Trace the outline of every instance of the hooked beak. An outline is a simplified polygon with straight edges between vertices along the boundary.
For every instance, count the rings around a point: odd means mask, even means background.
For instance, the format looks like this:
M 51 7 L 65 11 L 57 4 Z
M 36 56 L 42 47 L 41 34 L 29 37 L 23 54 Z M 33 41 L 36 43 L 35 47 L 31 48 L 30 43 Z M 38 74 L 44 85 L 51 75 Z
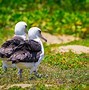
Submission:
M 41 34 L 40 38 L 41 38 L 46 42 L 47 42 L 47 38 L 46 40 Z

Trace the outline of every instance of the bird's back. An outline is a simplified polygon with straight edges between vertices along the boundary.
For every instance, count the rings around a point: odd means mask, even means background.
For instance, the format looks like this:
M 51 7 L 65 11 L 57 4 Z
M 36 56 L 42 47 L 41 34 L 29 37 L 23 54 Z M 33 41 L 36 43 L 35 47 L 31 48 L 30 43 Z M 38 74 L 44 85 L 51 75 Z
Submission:
M 33 40 L 28 40 L 18 46 L 16 49 L 14 54 L 12 55 L 11 56 L 11 57 L 7 60 L 12 61 L 12 63 L 25 62 L 37 62 L 40 56 L 41 52 L 41 45 L 37 42 Z
M 15 52 L 13 51 L 17 48 L 16 47 L 21 43 L 25 41 L 20 37 L 16 36 L 14 37 L 10 40 L 7 41 L 3 44 L 2 45 L 0 49 L 0 57 L 3 58 L 8 58 Z

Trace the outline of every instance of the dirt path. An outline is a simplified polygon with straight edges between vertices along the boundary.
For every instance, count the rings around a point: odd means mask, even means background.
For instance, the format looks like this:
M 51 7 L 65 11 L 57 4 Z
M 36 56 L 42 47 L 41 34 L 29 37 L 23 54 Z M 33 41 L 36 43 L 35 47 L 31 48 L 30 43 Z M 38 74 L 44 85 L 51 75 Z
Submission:
M 69 35 L 57 35 L 59 36 L 48 34 L 50 33 L 42 33 L 45 38 L 47 38 L 48 41 L 46 42 L 49 44 L 56 44 L 67 43 L 75 40 L 79 40 L 81 38 L 77 38 L 73 36 Z M 58 47 L 53 49 L 53 51 L 63 53 L 71 51 L 70 50 L 75 53 L 78 54 L 85 53 L 89 53 L 89 47 L 84 46 L 80 45 L 69 45 L 65 46 L 62 46 L 58 48 Z
M 78 45 L 66 45 L 68 46 L 63 46 L 59 47 L 59 52 L 62 53 L 69 52 L 70 50 L 74 53 L 78 54 L 85 53 L 89 53 L 89 47 Z
M 12 87 L 16 86 L 24 88 L 29 87 L 33 86 L 31 85 L 33 84 L 13 84 L 11 85 L 4 85 L 0 86 L 0 90 L 5 89 L 7 90 Z
M 14 87 L 15 86 L 23 88 L 32 87 L 34 85 L 32 84 L 13 84 L 11 85 L 12 84 L 9 85 L 5 86 L 7 85 L 0 86 L 0 90 L 5 90 L 3 89 L 8 90 L 10 88 Z M 53 85 L 49 84 L 45 84 L 45 87 L 51 87 L 56 85 L 51 84 Z
M 47 33 L 42 33 L 43 36 L 47 39 L 47 43 L 50 44 L 54 44 L 67 43 L 75 40 L 79 40 L 79 38 L 73 37 L 75 36 L 67 35 L 56 35 L 58 36 Z

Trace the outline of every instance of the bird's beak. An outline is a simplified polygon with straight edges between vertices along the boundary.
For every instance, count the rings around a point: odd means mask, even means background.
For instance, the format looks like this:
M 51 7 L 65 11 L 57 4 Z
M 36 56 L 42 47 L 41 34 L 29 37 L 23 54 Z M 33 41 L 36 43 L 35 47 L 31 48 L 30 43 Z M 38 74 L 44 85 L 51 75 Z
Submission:
M 46 42 L 47 42 L 47 38 L 46 40 L 41 34 L 40 38 L 41 38 Z

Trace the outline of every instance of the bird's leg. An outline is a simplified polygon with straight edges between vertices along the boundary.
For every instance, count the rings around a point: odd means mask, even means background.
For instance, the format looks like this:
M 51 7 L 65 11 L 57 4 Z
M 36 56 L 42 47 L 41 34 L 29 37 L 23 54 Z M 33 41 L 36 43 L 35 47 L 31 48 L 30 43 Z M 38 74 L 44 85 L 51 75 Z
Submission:
M 7 63 L 6 65 L 5 61 L 1 62 L 4 64 L 2 66 L 5 73 L 7 70 Z
M 34 74 L 37 78 L 41 78 L 43 76 L 37 72 L 37 69 L 36 71 L 35 69 Z
M 31 68 L 30 73 L 30 74 L 34 73 L 34 74 L 37 78 L 41 78 L 42 76 L 40 73 L 39 75 L 37 71 L 37 67 L 34 63 L 34 67 Z
M 7 70 L 7 66 L 3 64 L 3 66 L 2 66 L 5 73 Z
M 18 73 L 20 80 L 22 77 L 22 69 L 18 69 Z
M 36 71 L 35 69 L 34 74 L 37 78 L 38 74 L 37 69 Z
M 30 73 L 31 74 L 34 72 L 35 68 L 33 68 L 35 67 L 31 68 Z
M 32 67 L 30 71 L 30 73 L 31 75 L 34 71 L 34 67 Z M 35 79 L 35 78 L 36 77 L 32 76 L 28 79 L 32 80 Z
M 30 70 L 30 74 L 32 74 L 34 71 L 34 75 L 39 78 L 43 77 L 42 76 L 41 74 L 38 74 L 37 70 L 37 66 L 35 64 L 34 67 Z

